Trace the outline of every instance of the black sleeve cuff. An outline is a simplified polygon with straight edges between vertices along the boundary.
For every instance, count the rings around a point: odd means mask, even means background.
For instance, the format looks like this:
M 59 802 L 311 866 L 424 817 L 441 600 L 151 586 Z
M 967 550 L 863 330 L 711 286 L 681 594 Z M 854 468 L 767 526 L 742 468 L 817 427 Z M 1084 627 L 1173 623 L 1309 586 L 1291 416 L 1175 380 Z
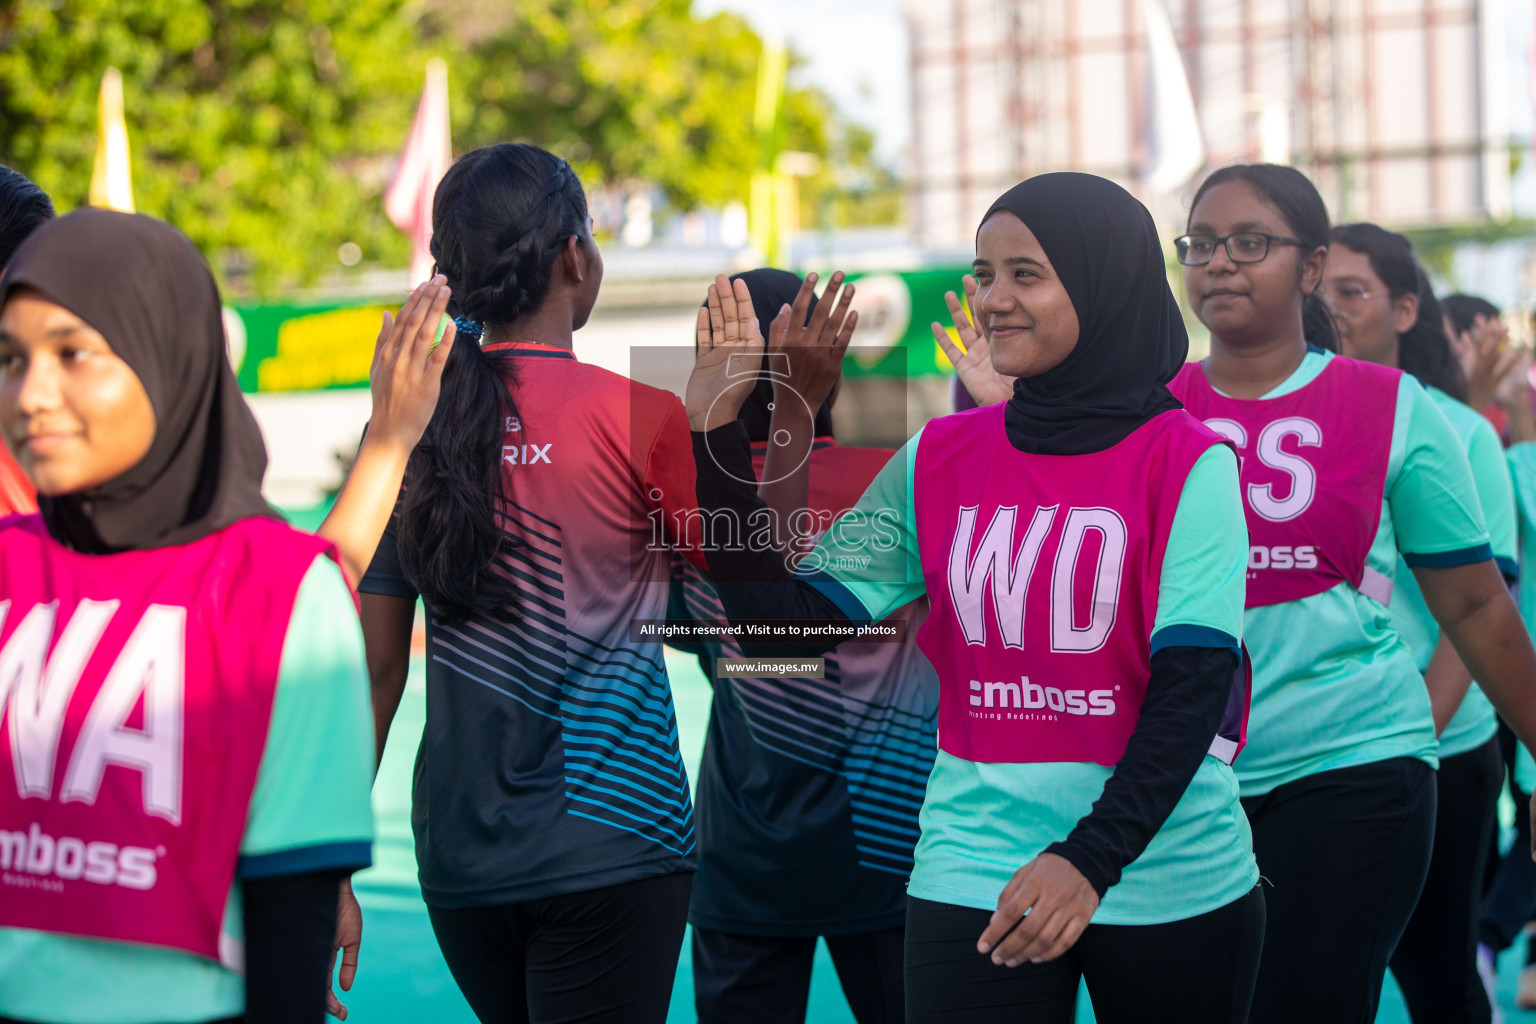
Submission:
M 1102 900 L 1110 886 L 1119 880 L 1120 871 L 1100 862 L 1103 858 L 1095 855 L 1095 850 L 1073 843 L 1069 837 L 1068 841 L 1053 843 L 1041 852 L 1058 855 L 1070 862 L 1087 880 Z

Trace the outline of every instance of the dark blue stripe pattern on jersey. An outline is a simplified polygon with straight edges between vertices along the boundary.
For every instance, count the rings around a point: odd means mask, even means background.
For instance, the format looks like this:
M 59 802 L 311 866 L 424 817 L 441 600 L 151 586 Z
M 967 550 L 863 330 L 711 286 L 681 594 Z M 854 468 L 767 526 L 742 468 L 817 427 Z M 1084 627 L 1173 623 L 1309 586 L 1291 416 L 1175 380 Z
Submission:
M 513 623 L 474 621 L 461 627 L 443 626 L 437 630 L 430 658 L 440 665 L 517 701 L 530 711 L 560 722 L 567 813 L 635 834 L 681 857 L 692 853 L 695 843 L 686 773 L 677 749 L 678 737 L 665 666 L 659 654 L 604 646 L 567 628 L 560 567 L 561 527 L 509 501 L 509 518 L 515 519 L 522 543 L 500 557 L 501 568 L 520 582 L 522 618 Z
M 918 832 L 918 816 L 936 751 L 934 708 L 920 706 L 921 688 L 889 677 L 903 665 L 900 645 L 890 645 L 886 678 L 849 680 L 835 648 L 825 659 L 825 678 L 714 679 L 715 697 L 697 794 L 703 840 L 694 898 L 694 923 L 704 927 L 753 933 L 789 933 L 799 923 L 811 934 L 840 925 L 878 927 L 877 915 L 886 914 L 899 921 Z M 673 560 L 683 607 L 694 621 L 723 622 L 723 610 L 712 588 L 680 560 Z M 738 645 L 707 644 L 711 657 L 740 657 Z M 807 871 L 797 882 L 785 876 L 799 865 Z
M 428 618 L 428 714 L 416 771 L 413 821 L 423 894 L 430 905 L 448 908 L 542 899 L 691 868 L 696 839 L 687 775 L 677 750 L 677 727 L 660 645 L 638 649 L 606 645 L 569 628 L 561 526 L 509 502 L 506 525 L 520 540 L 499 555 L 499 568 L 517 581 L 521 593 L 517 619 L 509 621 L 482 614 L 456 624 Z M 366 581 L 365 592 L 415 596 L 399 572 L 393 537 L 388 535 Z

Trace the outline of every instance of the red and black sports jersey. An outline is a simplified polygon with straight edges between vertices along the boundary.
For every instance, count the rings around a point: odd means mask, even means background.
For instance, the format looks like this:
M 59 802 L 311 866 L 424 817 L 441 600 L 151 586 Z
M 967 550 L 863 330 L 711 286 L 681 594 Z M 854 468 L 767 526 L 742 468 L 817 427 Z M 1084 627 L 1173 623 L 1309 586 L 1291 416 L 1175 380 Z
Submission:
M 569 350 L 520 344 L 488 347 L 508 364 L 516 415 L 507 418 L 501 454 L 508 540 L 497 567 L 516 580 L 522 595 L 513 622 L 485 612 L 457 624 L 427 615 L 427 719 L 416 767 L 412 814 L 422 892 L 429 905 L 452 907 L 527 901 L 631 881 L 693 867 L 695 843 L 693 815 L 661 644 L 631 640 L 631 621 L 665 618 L 672 539 L 669 525 L 684 522 L 695 505 L 695 477 L 688 422 L 678 397 L 576 360 Z M 418 593 L 402 571 L 391 530 L 360 587 L 361 592 L 413 597 Z

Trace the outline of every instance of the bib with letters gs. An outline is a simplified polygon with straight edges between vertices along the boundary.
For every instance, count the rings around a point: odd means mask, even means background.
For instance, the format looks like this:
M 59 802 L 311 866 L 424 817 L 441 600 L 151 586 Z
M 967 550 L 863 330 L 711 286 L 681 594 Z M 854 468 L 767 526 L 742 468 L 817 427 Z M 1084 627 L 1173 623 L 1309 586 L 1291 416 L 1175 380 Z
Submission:
M 1156 619 L 1162 562 L 1184 483 L 1200 455 L 1223 439 L 1180 410 L 1159 414 L 1108 450 L 1075 456 L 1025 454 L 1007 440 L 1003 403 L 930 421 L 920 437 L 914 470 L 914 497 L 920 557 L 932 609 L 917 638 L 940 677 L 938 744 L 943 751 L 974 762 L 1092 762 L 1111 767 L 1119 761 L 1138 720 L 1150 675 L 1150 639 Z M 1229 762 L 1240 747 L 1248 703 L 1247 674 L 1241 671 L 1212 752 Z
M 1384 606 L 1391 602 L 1392 580 L 1368 566 L 1366 559 L 1379 527 L 1401 371 L 1335 356 L 1311 383 L 1280 397 L 1252 400 L 1232 399 L 1213 389 L 1199 363 L 1187 363 L 1169 387 L 1189 412 L 1235 445 L 1241 460 L 1240 478 L 1250 535 L 1247 606 L 1251 608 L 1292 601 L 1322 593 L 1344 581 Z
M 317 557 L 331 552 L 327 542 L 270 519 L 249 518 L 187 545 L 106 555 L 82 555 L 54 542 L 37 515 L 0 520 L 0 702 L 6 721 L 0 767 L 0 925 L 178 949 L 238 966 L 234 950 L 220 950 L 220 930 L 266 738 L 285 637 L 300 583 Z

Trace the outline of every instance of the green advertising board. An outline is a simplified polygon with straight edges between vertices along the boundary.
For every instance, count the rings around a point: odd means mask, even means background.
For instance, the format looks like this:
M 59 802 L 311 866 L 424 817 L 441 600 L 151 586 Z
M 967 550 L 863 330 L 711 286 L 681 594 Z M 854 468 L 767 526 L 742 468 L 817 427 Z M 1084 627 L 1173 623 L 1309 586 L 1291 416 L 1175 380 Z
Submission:
M 365 387 L 384 310 L 398 308 L 400 302 L 372 299 L 325 303 L 238 304 L 226 308 L 225 320 L 240 387 L 247 392 L 283 392 Z
M 225 309 L 225 321 L 240 386 L 244 392 L 286 392 L 365 387 L 384 310 L 397 308 L 402 300 L 375 298 L 310 303 L 234 304 Z M 952 368 L 932 336 L 930 325 L 934 320 L 951 327 L 944 292 L 959 289 L 963 268 L 850 275 L 857 285 L 856 305 L 862 318 L 845 368 L 848 375 L 910 376 L 947 375 Z

